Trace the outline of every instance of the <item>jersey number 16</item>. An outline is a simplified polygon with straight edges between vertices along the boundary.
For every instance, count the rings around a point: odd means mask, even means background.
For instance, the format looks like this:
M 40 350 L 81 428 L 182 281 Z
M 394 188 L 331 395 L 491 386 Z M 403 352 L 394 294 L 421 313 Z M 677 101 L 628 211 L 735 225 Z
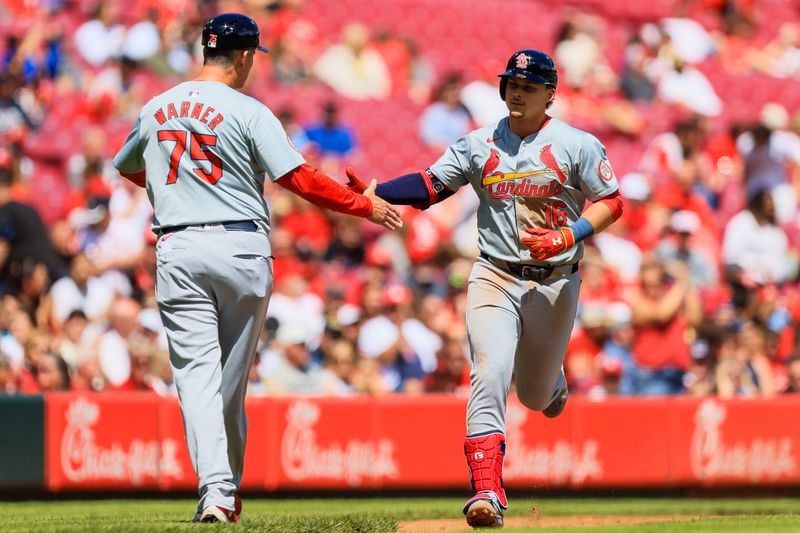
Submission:
M 159 130 L 158 135 L 159 142 L 175 141 L 170 157 L 170 166 L 166 184 L 174 184 L 178 178 L 178 169 L 181 158 L 186 150 L 187 145 L 189 146 L 190 156 L 193 161 L 207 161 L 211 164 L 209 173 L 203 167 L 194 167 L 193 170 L 197 177 L 204 180 L 213 185 L 221 178 L 223 171 L 221 159 L 207 148 L 211 146 L 216 146 L 217 139 L 216 135 L 203 134 L 182 130 Z

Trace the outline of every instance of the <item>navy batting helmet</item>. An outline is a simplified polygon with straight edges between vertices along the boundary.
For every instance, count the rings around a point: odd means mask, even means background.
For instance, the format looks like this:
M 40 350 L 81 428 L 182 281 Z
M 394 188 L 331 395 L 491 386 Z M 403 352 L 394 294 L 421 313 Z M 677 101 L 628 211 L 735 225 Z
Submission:
M 499 88 L 501 97 L 505 101 L 505 93 L 508 80 L 511 77 L 528 80 L 533 82 L 546 85 L 555 89 L 557 85 L 557 71 L 553 60 L 546 54 L 540 51 L 528 49 L 519 51 L 513 54 L 508 61 L 505 73 L 498 75 L 501 79 Z
M 246 15 L 235 13 L 219 14 L 207 21 L 202 31 L 202 46 L 217 50 L 240 50 L 252 48 L 269 53 L 268 49 L 259 44 L 260 32 L 256 22 Z

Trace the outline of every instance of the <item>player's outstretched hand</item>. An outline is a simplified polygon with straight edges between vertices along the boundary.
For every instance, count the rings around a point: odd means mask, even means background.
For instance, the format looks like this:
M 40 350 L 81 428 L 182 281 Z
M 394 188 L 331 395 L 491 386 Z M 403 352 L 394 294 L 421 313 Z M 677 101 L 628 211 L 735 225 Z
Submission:
M 377 186 L 377 180 L 373 179 L 367 188 L 363 191 L 363 195 L 371 200 L 373 207 L 373 213 L 367 218 L 372 222 L 383 226 L 391 230 L 400 228 L 403 224 L 398 211 L 388 203 L 376 195 L 375 191 Z
M 348 178 L 348 182 L 347 186 L 352 190 L 358 193 L 364 193 L 367 187 L 365 183 L 361 179 L 356 172 L 352 167 L 348 166 L 346 169 L 346 174 Z
M 531 235 L 520 239 L 529 249 L 533 258 L 539 260 L 544 260 L 553 257 L 562 253 L 573 246 L 575 242 L 574 236 L 571 229 L 567 228 L 562 228 L 555 230 L 540 228 L 526 228 L 526 232 Z

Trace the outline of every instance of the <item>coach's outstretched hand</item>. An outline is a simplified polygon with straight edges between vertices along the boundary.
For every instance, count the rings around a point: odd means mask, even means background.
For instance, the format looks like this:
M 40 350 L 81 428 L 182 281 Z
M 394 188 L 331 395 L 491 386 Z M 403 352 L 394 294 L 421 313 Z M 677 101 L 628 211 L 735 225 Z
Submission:
M 373 179 L 367 188 L 363 190 L 363 195 L 371 200 L 373 208 L 372 214 L 367 218 L 372 222 L 383 226 L 391 230 L 400 228 L 403 224 L 398 211 L 392 206 L 376 195 L 375 191 L 377 186 L 377 180 Z

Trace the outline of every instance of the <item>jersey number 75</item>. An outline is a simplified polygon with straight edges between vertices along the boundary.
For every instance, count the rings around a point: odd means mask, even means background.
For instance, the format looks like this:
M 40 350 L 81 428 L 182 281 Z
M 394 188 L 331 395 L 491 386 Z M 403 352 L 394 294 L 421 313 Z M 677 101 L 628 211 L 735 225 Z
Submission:
M 190 156 L 193 161 L 207 161 L 211 164 L 209 173 L 203 167 L 194 167 L 193 170 L 197 177 L 204 180 L 213 185 L 221 178 L 223 171 L 221 159 L 207 148 L 211 146 L 216 146 L 217 139 L 216 135 L 203 134 L 182 130 L 159 130 L 158 135 L 158 143 L 171 141 L 175 142 L 170 157 L 170 166 L 166 184 L 174 184 L 178 178 L 178 170 L 180 161 L 188 144 L 190 151 Z

